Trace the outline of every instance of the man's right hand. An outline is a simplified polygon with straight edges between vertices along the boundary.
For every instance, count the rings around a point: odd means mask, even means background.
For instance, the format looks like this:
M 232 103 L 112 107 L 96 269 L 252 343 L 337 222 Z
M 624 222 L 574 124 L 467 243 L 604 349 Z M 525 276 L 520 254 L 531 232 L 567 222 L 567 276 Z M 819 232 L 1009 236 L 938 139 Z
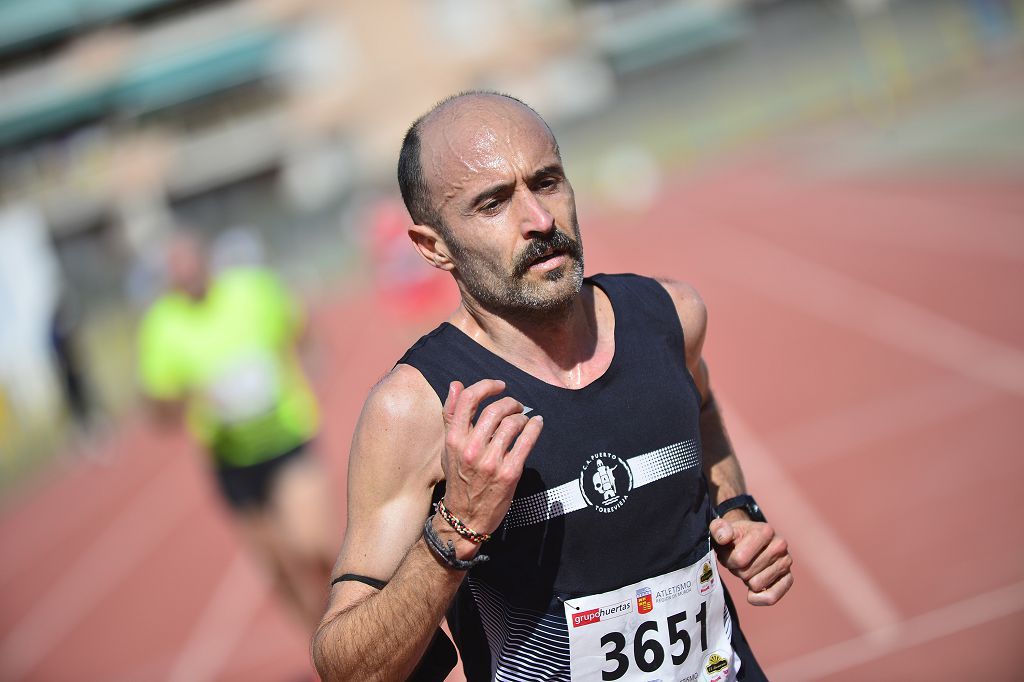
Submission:
M 446 482 L 445 506 L 468 527 L 477 533 L 491 533 L 498 527 L 509 509 L 514 491 L 521 476 L 526 458 L 536 443 L 543 426 L 541 415 L 528 418 L 521 403 L 510 397 L 501 398 L 484 408 L 474 422 L 480 403 L 487 398 L 501 394 L 506 384 L 499 380 L 482 380 L 466 388 L 459 382 L 452 382 L 444 406 L 445 450 L 441 460 Z

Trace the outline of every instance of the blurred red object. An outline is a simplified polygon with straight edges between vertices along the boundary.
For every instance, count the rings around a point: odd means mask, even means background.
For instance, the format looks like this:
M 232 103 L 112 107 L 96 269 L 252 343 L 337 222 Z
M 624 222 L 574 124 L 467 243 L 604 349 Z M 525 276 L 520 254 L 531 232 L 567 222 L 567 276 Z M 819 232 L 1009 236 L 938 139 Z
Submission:
M 424 317 L 435 316 L 441 311 L 454 308 L 458 302 L 458 291 L 448 274 L 431 268 L 416 251 L 407 234 L 410 219 L 405 209 L 399 201 L 389 198 L 378 201 L 371 209 L 371 253 L 373 260 L 373 277 L 375 296 L 382 309 L 404 320 L 417 320 Z

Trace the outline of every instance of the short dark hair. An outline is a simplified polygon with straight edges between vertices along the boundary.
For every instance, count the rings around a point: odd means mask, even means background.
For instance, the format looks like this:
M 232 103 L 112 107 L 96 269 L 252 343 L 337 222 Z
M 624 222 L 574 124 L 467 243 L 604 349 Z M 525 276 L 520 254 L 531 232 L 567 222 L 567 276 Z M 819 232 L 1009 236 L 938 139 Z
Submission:
M 550 129 L 546 122 L 534 109 L 518 98 L 501 92 L 482 90 L 467 90 L 447 97 L 436 104 L 427 112 L 415 120 L 404 136 L 398 162 L 397 176 L 401 195 L 411 218 L 415 224 L 430 225 L 444 234 L 447 230 L 441 217 L 432 203 L 423 170 L 421 156 L 421 133 L 424 122 L 433 114 L 458 99 L 473 96 L 493 96 L 506 98 L 523 106 L 532 112 Z
M 421 157 L 421 145 L 420 134 L 422 125 L 427 113 L 415 120 L 406 133 L 402 145 L 398 162 L 398 182 L 403 200 L 413 222 L 420 225 L 430 225 L 442 229 L 437 223 L 441 221 L 430 201 L 429 192 L 423 172 Z

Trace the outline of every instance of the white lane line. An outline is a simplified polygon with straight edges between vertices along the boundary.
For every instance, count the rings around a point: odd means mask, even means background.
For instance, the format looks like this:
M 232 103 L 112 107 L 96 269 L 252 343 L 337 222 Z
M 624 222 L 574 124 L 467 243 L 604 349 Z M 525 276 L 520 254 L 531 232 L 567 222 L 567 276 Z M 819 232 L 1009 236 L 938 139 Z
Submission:
M 1001 393 L 958 377 L 946 377 L 891 394 L 877 397 L 863 403 L 851 406 L 764 436 L 763 440 L 770 445 L 773 452 L 785 453 L 786 462 L 794 466 L 809 466 L 830 460 L 888 437 L 898 436 L 965 413 L 988 402 Z
M 257 571 L 248 555 L 239 549 L 210 597 L 206 607 L 197 620 L 185 644 L 171 667 L 167 678 L 168 682 L 204 682 L 217 679 L 259 609 L 264 603 L 269 591 L 267 580 Z
M 173 457 L 159 472 L 154 479 L 141 488 L 113 521 L 75 561 L 69 563 L 62 575 L 0 643 L 0 667 L 7 679 L 23 679 L 99 604 L 152 552 L 158 548 L 167 536 L 194 506 L 194 501 L 182 493 L 182 481 L 175 471 L 184 465 L 185 457 Z
M 829 646 L 770 667 L 767 672 L 770 678 L 798 682 L 811 682 L 879 659 L 895 652 L 906 652 L 912 647 L 924 644 L 1024 611 L 1024 581 L 1013 584 L 933 610 L 899 623 L 894 637 L 883 639 L 868 634 Z
M 0 535 L 0 545 L 4 546 L 4 554 L 0 561 L 0 589 L 5 588 L 8 583 L 29 570 L 46 553 L 74 534 L 95 516 L 104 499 L 98 495 L 89 496 L 76 505 L 73 514 L 53 514 L 53 507 L 61 503 L 60 486 L 71 485 L 96 485 L 96 479 L 88 479 L 83 466 L 65 475 L 68 479 L 55 481 L 37 492 L 29 502 L 17 508 L 0 512 L 9 517 L 3 520 L 8 527 Z M 49 504 L 36 506 L 38 498 Z
M 872 222 L 863 228 L 843 230 L 842 238 L 851 242 L 873 245 L 892 246 L 940 255 L 961 257 L 965 255 L 1014 262 L 1024 261 L 1024 241 L 1017 226 L 1021 216 L 1010 214 L 1009 219 L 999 216 L 990 216 L 984 230 L 974 229 L 967 231 L 949 223 L 947 208 L 939 207 L 943 215 L 936 215 L 934 221 L 929 216 L 918 213 L 913 219 L 901 225 L 899 230 L 885 229 L 883 225 Z M 980 222 L 976 210 L 960 211 L 959 220 Z M 885 206 L 880 210 L 872 206 L 871 213 L 878 215 L 901 211 L 903 207 Z M 856 210 L 852 202 L 846 208 Z M 1003 224 L 991 224 L 1000 220 Z
M 277 636 L 271 639 L 262 636 L 259 648 L 252 651 L 231 670 L 231 677 L 238 679 L 262 679 L 268 666 L 278 667 L 282 662 L 286 662 L 299 673 L 303 670 L 309 670 L 310 680 L 318 680 L 318 677 L 313 677 L 313 666 L 307 645 L 307 656 L 304 661 L 300 653 L 297 657 L 295 642 L 291 637 L 283 637 Z M 303 679 L 300 674 L 295 674 L 294 679 L 298 680 Z M 135 682 L 126 680 L 123 682 Z
M 717 272 L 780 302 L 932 362 L 988 386 L 1024 396 L 1024 351 L 998 340 L 986 336 L 963 324 L 932 312 L 916 304 L 795 254 L 755 234 L 718 223 L 721 233 L 731 233 L 735 242 L 730 250 L 730 267 Z M 765 273 L 764 276 L 751 276 L 747 273 Z
M 173 656 L 166 653 L 151 658 L 141 664 L 127 670 L 118 672 L 106 678 L 103 682 L 137 682 L 141 680 L 164 680 L 170 668 Z
M 895 607 L 855 554 L 849 550 L 828 524 L 823 521 L 824 515 L 811 504 L 799 487 L 777 463 L 775 457 L 765 449 L 745 423 L 726 403 L 724 407 L 725 421 L 746 478 L 771 513 L 773 521 L 792 547 L 797 571 L 808 570 L 825 588 L 830 596 L 859 629 L 873 637 L 887 637 L 892 626 L 901 619 Z
M 75 535 L 99 514 L 105 500 L 102 495 L 93 494 L 75 502 L 73 513 L 52 514 L 52 506 L 61 506 L 63 489 L 67 486 L 82 487 L 103 487 L 121 490 L 122 482 L 111 480 L 113 474 L 120 472 L 98 470 L 95 464 L 80 459 L 71 465 L 70 471 L 62 473 L 63 477 L 46 482 L 13 505 L 0 509 L 0 515 L 5 516 L 4 523 L 8 526 L 0 535 L 0 543 L 7 550 L 0 559 L 0 590 L 11 581 L 32 568 L 45 554 L 61 544 L 64 539 Z M 118 461 L 118 466 L 135 467 L 135 471 L 123 473 L 132 476 L 131 487 L 142 485 L 153 477 L 159 466 L 145 468 L 145 462 L 125 461 L 133 433 L 129 424 L 111 439 L 98 447 L 110 450 Z M 15 536 L 5 544 L 5 539 L 10 533 Z
M 913 188 L 864 186 L 854 180 L 852 196 L 847 190 L 838 195 L 832 187 L 825 188 L 830 212 L 841 214 L 841 239 L 855 242 L 895 245 L 920 251 L 991 258 L 1004 262 L 1024 260 L 1024 235 L 1019 228 L 1021 216 L 1019 211 L 1007 207 L 951 201 L 944 195 L 939 202 L 933 197 L 916 194 Z M 819 189 L 816 183 L 802 180 L 786 184 L 786 191 L 801 194 Z M 898 229 L 892 229 L 885 221 L 894 214 L 904 217 Z M 761 193 L 762 198 L 770 200 L 779 192 L 774 186 Z M 964 223 L 972 223 L 969 230 L 963 228 Z

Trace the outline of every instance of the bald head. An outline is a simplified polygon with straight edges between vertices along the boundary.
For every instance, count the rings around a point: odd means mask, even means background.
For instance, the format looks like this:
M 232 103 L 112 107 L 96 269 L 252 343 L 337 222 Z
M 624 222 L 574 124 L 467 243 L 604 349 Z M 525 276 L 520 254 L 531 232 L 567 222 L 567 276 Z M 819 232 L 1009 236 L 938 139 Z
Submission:
M 398 163 L 398 180 L 404 202 L 414 223 L 431 226 L 442 232 L 447 231 L 439 209 L 445 197 L 434 194 L 444 168 L 452 162 L 472 171 L 472 151 L 486 151 L 488 147 L 498 144 L 514 145 L 516 136 L 546 136 L 557 154 L 557 143 L 548 125 L 531 107 L 511 96 L 493 92 L 471 91 L 447 97 L 414 122 L 405 135 Z

